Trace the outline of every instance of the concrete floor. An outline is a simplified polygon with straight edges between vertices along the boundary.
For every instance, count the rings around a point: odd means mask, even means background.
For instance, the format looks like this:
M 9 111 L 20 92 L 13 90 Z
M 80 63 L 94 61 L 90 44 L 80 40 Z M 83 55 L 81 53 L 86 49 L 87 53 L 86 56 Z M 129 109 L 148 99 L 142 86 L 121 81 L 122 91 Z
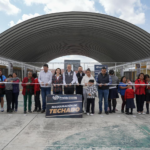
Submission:
M 135 150 L 150 150 L 150 115 L 137 115 L 134 108 L 134 115 L 128 116 L 120 113 L 121 103 L 121 99 L 118 99 L 117 109 L 119 110 L 117 113 L 109 115 L 101 114 L 103 115 L 98 115 L 98 98 L 95 104 L 96 107 L 94 116 L 88 116 L 84 114 L 83 118 L 73 119 L 69 118 L 65 119 L 45 118 L 45 115 L 40 113 L 35 113 L 24 115 L 23 112 L 23 106 L 22 95 L 20 95 L 19 100 L 19 110 L 17 113 L 9 114 L 0 112 L 0 149 L 9 150 L 86 150 Z M 5 104 L 6 107 L 6 101 Z

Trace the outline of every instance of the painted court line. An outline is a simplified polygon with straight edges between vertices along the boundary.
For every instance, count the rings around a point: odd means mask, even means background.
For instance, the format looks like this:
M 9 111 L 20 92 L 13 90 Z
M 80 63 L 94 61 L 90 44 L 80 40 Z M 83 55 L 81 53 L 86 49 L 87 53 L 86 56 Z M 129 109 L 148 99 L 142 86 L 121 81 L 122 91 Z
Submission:
M 22 128 L 9 142 L 8 140 L 8 143 L 1 149 L 3 150 L 17 137 L 30 123 L 38 116 L 36 115 Z

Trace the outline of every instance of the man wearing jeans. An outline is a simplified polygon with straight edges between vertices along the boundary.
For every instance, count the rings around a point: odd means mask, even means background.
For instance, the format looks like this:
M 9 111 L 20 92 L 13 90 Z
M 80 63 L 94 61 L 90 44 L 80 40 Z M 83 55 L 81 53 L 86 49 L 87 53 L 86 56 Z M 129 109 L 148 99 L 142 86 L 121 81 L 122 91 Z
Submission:
M 109 85 L 111 82 L 108 74 L 105 67 L 103 67 L 101 71 L 101 74 L 100 72 L 97 79 L 98 87 L 99 103 L 99 114 L 103 113 L 102 112 L 102 103 L 104 97 L 105 112 L 108 116 L 109 112 L 108 114 L 108 101 L 109 89 Z
M 48 70 L 48 66 L 46 63 L 44 66 L 43 64 L 43 69 L 40 73 L 38 79 L 39 82 L 41 86 L 42 103 L 42 109 L 41 113 L 44 113 L 46 108 L 46 96 L 49 94 L 51 94 L 51 89 L 52 75 L 51 71 Z

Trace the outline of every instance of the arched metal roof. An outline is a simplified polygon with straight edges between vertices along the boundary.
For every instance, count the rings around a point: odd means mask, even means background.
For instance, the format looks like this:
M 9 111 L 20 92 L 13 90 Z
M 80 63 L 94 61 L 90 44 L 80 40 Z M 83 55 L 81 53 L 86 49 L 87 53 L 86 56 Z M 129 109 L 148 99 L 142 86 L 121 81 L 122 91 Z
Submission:
M 150 57 L 150 34 L 138 27 L 132 24 L 117 18 L 103 14 L 86 12 L 65 12 L 61 13 L 57 13 L 40 16 L 23 22 L 11 28 L 0 34 L 0 56 L 13 59 L 18 61 L 27 62 L 47 62 L 55 58 L 62 56 L 74 54 L 78 55 L 82 55 L 90 57 L 100 62 L 128 62 L 135 61 L 143 59 Z

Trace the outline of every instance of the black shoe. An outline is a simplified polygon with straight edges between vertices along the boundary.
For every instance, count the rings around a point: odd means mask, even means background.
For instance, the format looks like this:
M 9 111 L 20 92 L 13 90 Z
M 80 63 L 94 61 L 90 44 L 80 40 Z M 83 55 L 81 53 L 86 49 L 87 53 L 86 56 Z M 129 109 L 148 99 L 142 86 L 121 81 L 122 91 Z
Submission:
M 98 114 L 102 114 L 102 110 L 101 112 L 100 110 Z
M 24 111 L 24 114 L 26 114 L 26 111 Z
M 10 110 L 9 109 L 9 113 L 12 113 L 14 111 Z
M 127 113 L 126 111 L 126 115 L 129 115 L 128 111 Z
M 112 111 L 109 111 L 109 113 L 112 113 Z
M 133 113 L 131 112 L 128 114 L 133 115 Z
M 42 110 L 41 113 L 45 113 L 45 110 Z
M 106 115 L 109 115 L 109 112 L 105 112 Z
M 37 112 L 37 109 L 34 109 L 33 112 Z
M 149 114 L 149 111 L 147 111 L 146 114 Z
M 41 109 L 38 109 L 37 112 L 41 112 Z
M 30 111 L 27 112 L 32 113 L 31 109 Z
M 122 113 L 124 113 L 124 110 L 121 110 Z
M 116 113 L 114 109 L 112 112 L 112 113 Z

